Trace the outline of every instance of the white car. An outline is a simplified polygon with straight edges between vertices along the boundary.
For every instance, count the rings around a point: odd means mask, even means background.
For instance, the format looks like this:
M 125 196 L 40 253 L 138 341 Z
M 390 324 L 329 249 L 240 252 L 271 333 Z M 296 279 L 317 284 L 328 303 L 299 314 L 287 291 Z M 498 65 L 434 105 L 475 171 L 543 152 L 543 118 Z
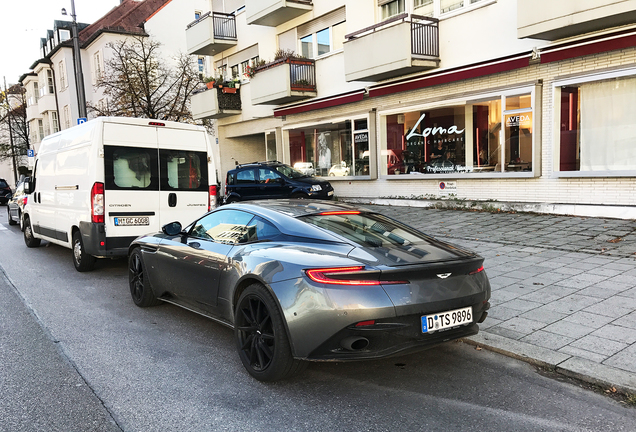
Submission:
M 343 162 L 333 165 L 330 169 L 328 175 L 331 176 L 349 176 L 350 174 L 350 169 L 344 161 Z
M 298 162 L 294 164 L 293 168 L 308 176 L 315 176 L 315 169 L 312 162 Z

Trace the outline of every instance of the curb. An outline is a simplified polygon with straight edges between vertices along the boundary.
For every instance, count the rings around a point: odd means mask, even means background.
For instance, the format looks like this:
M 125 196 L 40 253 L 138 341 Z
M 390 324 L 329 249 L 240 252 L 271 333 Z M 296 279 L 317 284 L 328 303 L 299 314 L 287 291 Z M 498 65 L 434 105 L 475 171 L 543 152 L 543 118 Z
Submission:
M 535 365 L 551 369 L 560 374 L 586 382 L 604 387 L 614 387 L 620 392 L 626 394 L 636 394 L 636 374 L 631 373 L 617 368 L 601 364 L 585 359 L 551 350 L 486 332 L 481 330 L 477 335 L 461 339 L 465 343 L 482 348 Z

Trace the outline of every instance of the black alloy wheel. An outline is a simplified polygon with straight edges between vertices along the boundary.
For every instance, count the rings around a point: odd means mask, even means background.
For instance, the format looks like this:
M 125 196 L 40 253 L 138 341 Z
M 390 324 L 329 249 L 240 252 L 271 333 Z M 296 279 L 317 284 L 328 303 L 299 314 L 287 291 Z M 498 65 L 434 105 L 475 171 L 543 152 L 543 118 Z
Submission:
M 239 299 L 235 314 L 235 335 L 240 358 L 244 366 L 253 377 L 261 381 L 274 381 L 287 378 L 297 373 L 305 367 L 306 363 L 292 357 L 290 345 L 285 330 L 283 319 L 274 300 L 268 290 L 260 284 L 256 283 L 246 288 Z
M 81 272 L 85 272 L 89 271 L 93 269 L 96 262 L 96 258 L 86 252 L 83 243 L 81 234 L 79 231 L 75 231 L 73 235 L 72 251 L 73 255 L 73 262 L 75 267 L 77 271 Z
M 132 298 L 134 303 L 139 307 L 147 307 L 157 305 L 161 303 L 155 296 L 147 278 L 147 274 L 140 248 L 135 248 L 129 257 L 129 285 Z
M 29 217 L 25 215 L 24 220 L 24 229 L 23 233 L 24 239 L 26 246 L 30 248 L 34 248 L 40 246 L 41 240 L 33 237 L 33 233 L 32 228 Z

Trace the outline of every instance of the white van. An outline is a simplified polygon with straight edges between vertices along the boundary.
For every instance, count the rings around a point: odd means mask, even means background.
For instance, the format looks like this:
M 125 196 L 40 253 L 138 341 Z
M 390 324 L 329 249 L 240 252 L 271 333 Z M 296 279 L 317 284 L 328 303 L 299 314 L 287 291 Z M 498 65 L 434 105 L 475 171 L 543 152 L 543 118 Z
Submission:
M 97 257 L 127 256 L 129 245 L 137 236 L 156 231 L 169 222 L 180 221 L 184 226 L 217 204 L 217 177 L 214 154 L 204 127 L 174 122 L 132 118 L 101 117 L 44 138 L 36 155 L 33 177 L 25 183 L 25 189 L 30 195 L 23 213 L 24 238 L 27 247 L 37 247 L 42 239 L 73 249 L 73 263 L 78 271 L 91 271 Z

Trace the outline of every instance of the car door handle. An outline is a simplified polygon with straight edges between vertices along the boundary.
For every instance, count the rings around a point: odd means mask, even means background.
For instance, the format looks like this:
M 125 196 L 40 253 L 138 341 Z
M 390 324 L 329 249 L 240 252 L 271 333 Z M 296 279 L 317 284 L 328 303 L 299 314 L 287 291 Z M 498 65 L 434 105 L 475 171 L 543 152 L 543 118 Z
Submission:
M 176 193 L 170 193 L 168 196 L 168 203 L 169 207 L 175 207 L 177 203 L 177 197 Z

